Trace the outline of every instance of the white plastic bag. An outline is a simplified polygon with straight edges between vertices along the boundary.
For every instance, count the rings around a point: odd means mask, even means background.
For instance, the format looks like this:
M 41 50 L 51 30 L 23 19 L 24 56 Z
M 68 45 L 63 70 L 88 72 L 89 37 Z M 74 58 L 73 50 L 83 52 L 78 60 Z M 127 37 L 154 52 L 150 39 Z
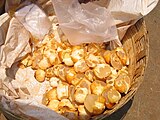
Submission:
M 46 14 L 45 14 L 43 10 L 41 10 L 38 6 L 34 4 L 29 4 L 31 5 L 26 6 L 15 12 L 15 15 L 16 17 L 24 26 L 33 36 L 41 40 L 42 40 L 45 35 L 46 34 L 48 33 L 51 27 L 51 23 L 48 18 Z
M 13 63 L 17 62 L 20 58 L 24 56 L 28 53 L 31 52 L 31 48 L 29 44 L 30 34 L 24 27 L 17 19 L 13 17 L 10 21 L 7 34 L 6 33 L 6 38 L 2 45 L 0 47 L 0 66 L 5 66 L 3 67 L 9 68 L 11 67 Z M 9 21 L 9 20 L 10 19 L 6 20 Z M 0 33 L 3 34 L 3 33 L 4 32 Z M 3 41 L 3 38 L 2 39 Z
M 57 18 L 58 18 L 59 23 L 62 30 L 69 40 L 69 42 L 73 45 L 81 44 L 82 43 L 89 43 L 94 42 L 98 43 L 103 42 L 107 42 L 118 38 L 116 26 L 115 27 L 114 21 L 109 11 L 105 8 L 92 3 L 82 4 L 79 3 L 78 0 L 52 0 Z
M 107 8 L 111 13 L 117 26 L 119 39 L 122 40 L 128 28 L 133 25 L 141 18 L 146 15 L 154 9 L 157 4 L 159 0 L 97 0 L 99 1 L 95 1 L 94 3 Z

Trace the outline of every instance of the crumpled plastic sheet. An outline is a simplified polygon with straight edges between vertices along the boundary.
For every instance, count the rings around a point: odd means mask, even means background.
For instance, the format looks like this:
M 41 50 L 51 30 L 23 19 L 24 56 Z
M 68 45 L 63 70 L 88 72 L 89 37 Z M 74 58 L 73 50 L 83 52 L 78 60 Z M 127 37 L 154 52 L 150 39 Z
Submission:
M 11 67 L 11 66 L 14 62 L 18 61 L 20 57 L 22 57 L 27 54 L 27 53 L 31 51 L 30 45 L 29 44 L 30 34 L 24 27 L 16 18 L 12 18 L 10 21 L 8 30 L 6 36 L 6 41 L 5 39 L 4 43 L 1 47 L 0 45 L 0 66 L 2 66 Z M 3 37 L 2 40 L 4 40 L 3 38 L 5 37 Z M 3 31 L 2 33 L 4 33 Z
M 82 4 L 79 3 L 78 0 L 64 0 L 66 1 L 60 0 L 52 0 L 55 11 L 57 17 L 61 28 L 64 33 L 69 40 L 69 42 L 73 45 L 75 45 L 83 43 L 91 43 L 95 42 L 96 43 L 107 42 L 118 38 L 117 30 L 113 19 L 108 9 L 104 8 L 92 3 Z
M 15 16 L 23 25 L 32 35 L 32 36 L 41 40 L 42 40 L 44 36 L 48 33 L 51 28 L 51 23 L 48 18 L 48 17 L 44 12 L 44 11 L 40 9 L 37 5 L 33 4 L 29 4 L 31 5 L 28 5 L 15 12 Z

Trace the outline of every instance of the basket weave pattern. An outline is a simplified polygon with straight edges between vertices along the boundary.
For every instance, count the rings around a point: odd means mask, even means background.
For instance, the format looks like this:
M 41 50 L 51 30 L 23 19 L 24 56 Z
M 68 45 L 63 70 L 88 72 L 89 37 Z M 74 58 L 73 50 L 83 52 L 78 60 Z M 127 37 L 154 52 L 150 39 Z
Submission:
M 148 59 L 149 55 L 149 40 L 147 31 L 145 23 L 146 22 L 142 19 L 141 18 L 135 25 L 130 27 L 127 32 L 122 41 L 124 49 L 125 49 L 129 57 L 130 64 L 128 69 L 129 71 L 129 75 L 131 78 L 132 82 L 130 90 L 128 94 L 123 97 L 122 98 L 119 103 L 114 108 L 114 109 L 108 111 L 108 110 L 106 111 L 101 115 L 94 117 L 94 119 L 102 119 L 108 116 L 120 108 L 128 102 L 135 94 L 137 90 L 141 84 L 144 78 L 144 72 L 147 66 Z

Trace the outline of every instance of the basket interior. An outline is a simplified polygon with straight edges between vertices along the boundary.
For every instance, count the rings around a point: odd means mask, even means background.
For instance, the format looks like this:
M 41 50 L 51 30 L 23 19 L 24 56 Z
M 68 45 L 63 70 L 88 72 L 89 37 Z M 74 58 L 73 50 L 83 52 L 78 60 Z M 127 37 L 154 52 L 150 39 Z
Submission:
M 147 32 L 144 20 L 142 19 L 141 19 L 133 26 L 129 28 L 127 32 L 122 41 L 123 45 L 123 46 L 129 57 L 130 64 L 129 67 L 129 76 L 131 77 L 132 83 L 129 93 L 127 95 L 123 96 L 119 103 L 119 104 L 116 105 L 112 110 L 108 110 L 103 113 L 103 114 L 93 117 L 93 119 L 102 119 L 108 116 L 120 108 L 124 105 L 134 96 L 136 92 L 143 80 L 144 72 L 147 64 L 149 51 L 148 52 L 149 48 Z M 11 113 L 5 113 L 6 116 L 10 118 L 13 118 L 14 114 L 13 116 Z

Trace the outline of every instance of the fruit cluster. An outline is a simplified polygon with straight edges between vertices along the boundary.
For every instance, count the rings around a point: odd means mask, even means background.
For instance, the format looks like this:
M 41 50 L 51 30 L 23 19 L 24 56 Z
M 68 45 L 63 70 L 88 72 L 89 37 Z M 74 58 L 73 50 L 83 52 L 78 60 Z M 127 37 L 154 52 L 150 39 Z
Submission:
M 114 105 L 118 103 L 121 98 L 122 94 L 126 94 L 129 90 L 131 83 L 128 73 L 127 67 L 129 64 L 129 60 L 126 53 L 122 47 L 118 47 L 113 50 L 106 50 L 106 44 L 91 43 L 74 46 L 70 45 L 64 35 L 61 39 L 62 42 L 57 42 L 54 38 L 53 34 L 50 35 L 46 35 L 43 41 L 35 48 L 32 53 L 26 55 L 20 62 L 19 67 L 23 68 L 26 67 L 30 67 L 35 70 L 35 77 L 37 81 L 42 82 L 46 80 L 50 82 L 52 89 L 48 90 L 44 96 L 43 102 L 46 106 L 70 119 L 77 119 L 86 120 L 90 118 L 91 116 L 96 115 L 103 113 L 105 109 L 113 109 Z

